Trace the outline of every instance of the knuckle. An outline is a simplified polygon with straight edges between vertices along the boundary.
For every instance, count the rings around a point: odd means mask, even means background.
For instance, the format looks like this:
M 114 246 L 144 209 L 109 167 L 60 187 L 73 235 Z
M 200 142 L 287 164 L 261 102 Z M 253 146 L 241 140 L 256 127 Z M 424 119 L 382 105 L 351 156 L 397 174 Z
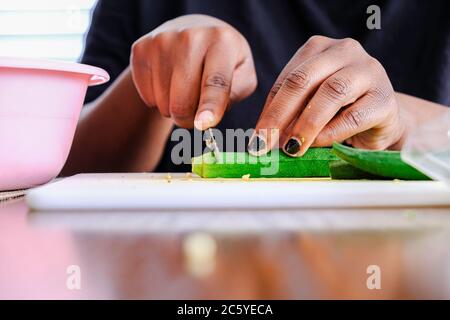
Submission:
M 351 83 L 349 79 L 343 77 L 333 76 L 324 83 L 324 94 L 329 98 L 333 100 L 341 100 L 347 97 L 350 91 Z
M 393 94 L 392 90 L 385 89 L 380 87 L 377 87 L 372 89 L 367 92 L 367 95 L 379 104 L 384 105 L 389 104 L 393 98 Z
M 190 29 L 186 29 L 179 32 L 179 38 L 181 43 L 185 46 L 193 46 L 199 43 L 203 37 L 203 34 L 201 30 Z
M 269 98 L 272 99 L 274 98 L 281 88 L 282 87 L 282 83 L 278 82 L 276 83 L 275 83 L 273 87 L 270 90 L 269 94 Z
M 341 44 L 344 49 L 353 50 L 358 50 L 362 48 L 360 43 L 356 40 L 352 38 L 346 38 L 342 40 L 341 39 Z
M 304 89 L 309 85 L 310 81 L 310 76 L 305 70 L 297 69 L 293 71 L 286 77 L 285 82 L 286 87 L 291 90 L 296 91 Z
M 136 59 L 141 56 L 142 50 L 142 45 L 141 41 L 138 41 L 134 42 L 131 48 L 131 58 L 132 60 Z
M 164 40 L 162 35 L 156 35 L 151 38 L 150 46 L 153 51 L 154 49 L 156 53 L 158 51 L 162 49 L 163 49 L 164 45 Z
M 152 43 L 152 48 L 158 50 L 165 50 L 169 44 L 170 42 L 170 35 L 166 33 L 163 33 L 155 35 L 152 38 L 151 45 Z
M 316 47 L 323 44 L 328 42 L 330 40 L 327 37 L 318 35 L 313 35 L 315 36 L 310 37 L 307 41 L 305 45 L 307 46 Z
M 351 110 L 345 111 L 342 115 L 345 123 L 349 128 L 354 129 L 358 128 L 364 123 L 365 117 L 364 112 L 360 112 L 362 111 L 355 109 L 357 110 Z
M 372 70 L 377 70 L 381 69 L 384 70 L 384 68 L 380 62 L 375 58 L 370 56 L 367 62 L 367 66 Z
M 219 26 L 215 26 L 210 29 L 215 39 L 217 39 L 220 41 L 227 41 L 232 40 L 235 38 L 235 34 L 234 30 L 229 27 Z
M 365 63 L 365 64 L 367 68 L 371 73 L 374 80 L 385 81 L 389 81 L 389 78 L 385 69 L 381 62 L 376 59 L 376 58 L 369 56 L 368 60 Z
M 215 88 L 223 90 L 229 90 L 231 85 L 230 81 L 224 74 L 219 72 L 215 72 L 207 76 L 205 80 L 205 85 L 203 85 L 207 88 Z

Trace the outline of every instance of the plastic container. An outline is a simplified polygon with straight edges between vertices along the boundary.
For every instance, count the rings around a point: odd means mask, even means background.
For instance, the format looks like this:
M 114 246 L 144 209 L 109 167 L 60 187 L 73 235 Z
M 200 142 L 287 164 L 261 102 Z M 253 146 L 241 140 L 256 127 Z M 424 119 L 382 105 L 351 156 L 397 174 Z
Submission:
M 435 180 L 444 181 L 450 184 L 450 108 L 449 111 L 443 116 L 426 123 L 417 128 L 408 138 L 404 145 L 401 155 L 403 160 L 414 167 Z
M 75 63 L 30 59 L 0 58 L 0 191 L 28 188 L 46 183 L 58 175 L 66 161 L 70 150 L 79 117 L 88 86 L 101 84 L 110 80 L 107 72 L 99 68 Z

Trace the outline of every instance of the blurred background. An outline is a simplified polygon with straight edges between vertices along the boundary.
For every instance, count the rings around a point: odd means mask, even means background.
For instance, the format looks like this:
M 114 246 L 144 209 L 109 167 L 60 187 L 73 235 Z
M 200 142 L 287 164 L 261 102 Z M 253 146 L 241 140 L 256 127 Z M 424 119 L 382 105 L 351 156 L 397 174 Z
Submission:
M 0 0 L 0 56 L 5 56 L 35 58 L 44 58 L 69 61 L 77 61 L 83 51 L 84 37 L 88 29 L 92 10 L 97 0 Z

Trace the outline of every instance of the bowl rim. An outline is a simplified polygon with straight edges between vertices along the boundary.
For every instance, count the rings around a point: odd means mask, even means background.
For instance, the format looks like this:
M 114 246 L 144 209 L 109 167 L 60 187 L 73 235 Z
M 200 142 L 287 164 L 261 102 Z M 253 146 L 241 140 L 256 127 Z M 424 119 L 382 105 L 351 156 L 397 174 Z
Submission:
M 4 57 L 0 57 L 0 68 L 14 68 L 27 69 L 42 70 L 59 71 L 90 75 L 89 86 L 99 85 L 108 82 L 110 78 L 109 74 L 104 70 L 98 67 L 88 65 L 74 62 L 63 61 L 43 59 L 31 58 Z

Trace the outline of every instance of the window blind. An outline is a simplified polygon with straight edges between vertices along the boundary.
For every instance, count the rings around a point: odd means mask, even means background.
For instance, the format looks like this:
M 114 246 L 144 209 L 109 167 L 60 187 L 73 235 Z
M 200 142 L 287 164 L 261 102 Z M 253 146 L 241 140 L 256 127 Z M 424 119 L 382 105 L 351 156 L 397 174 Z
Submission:
M 95 0 L 0 0 L 0 56 L 38 58 L 42 58 L 71 61 L 76 61 L 82 53 L 84 42 L 84 35 L 90 25 L 91 11 L 95 4 Z

